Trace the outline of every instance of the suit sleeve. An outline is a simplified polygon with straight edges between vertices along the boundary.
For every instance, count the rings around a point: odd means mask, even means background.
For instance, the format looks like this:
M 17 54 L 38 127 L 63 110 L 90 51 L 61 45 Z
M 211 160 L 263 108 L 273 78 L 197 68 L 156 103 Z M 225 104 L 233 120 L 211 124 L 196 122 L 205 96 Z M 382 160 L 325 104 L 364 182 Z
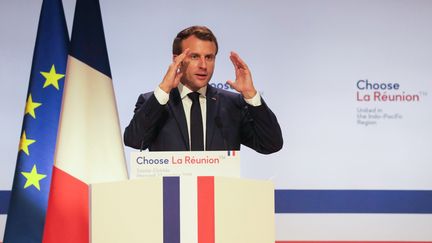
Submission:
M 167 112 L 166 105 L 160 105 L 153 93 L 148 93 L 140 95 L 136 104 L 135 107 L 134 115 L 128 126 L 126 128 L 124 134 L 124 141 L 125 145 L 138 149 L 147 149 L 155 138 L 156 138 L 162 126 L 165 122 L 167 118 Z
M 241 134 L 242 144 L 251 148 L 262 154 L 268 154 L 273 153 L 278 151 L 282 148 L 283 144 L 283 139 L 281 129 L 278 122 L 276 117 L 264 101 L 265 100 L 261 99 L 262 105 L 258 106 L 244 105 L 243 112 L 243 120 L 241 130 Z

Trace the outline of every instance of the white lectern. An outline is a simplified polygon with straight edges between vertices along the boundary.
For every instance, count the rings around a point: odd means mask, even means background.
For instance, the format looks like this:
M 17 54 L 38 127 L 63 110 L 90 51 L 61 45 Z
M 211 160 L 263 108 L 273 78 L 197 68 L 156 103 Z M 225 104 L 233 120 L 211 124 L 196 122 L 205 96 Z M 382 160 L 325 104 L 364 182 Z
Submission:
M 140 179 L 118 182 L 95 184 L 91 185 L 91 224 L 91 243 L 116 243 L 120 242 L 131 243 L 269 243 L 275 243 L 274 206 L 274 185 L 269 181 L 261 181 L 235 178 L 217 177 L 210 176 L 202 177 L 159 177 Z

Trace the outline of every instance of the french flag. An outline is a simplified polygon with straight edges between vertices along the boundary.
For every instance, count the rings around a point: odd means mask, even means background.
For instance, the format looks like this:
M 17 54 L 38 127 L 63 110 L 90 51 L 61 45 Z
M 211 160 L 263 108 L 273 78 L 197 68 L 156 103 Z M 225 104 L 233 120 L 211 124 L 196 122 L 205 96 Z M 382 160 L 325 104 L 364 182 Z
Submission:
M 118 116 L 113 87 L 99 4 L 98 0 L 77 0 L 74 19 L 71 44 L 67 64 L 66 77 L 54 161 L 54 166 L 43 238 L 43 243 L 78 243 L 89 242 L 89 185 L 93 183 L 110 181 L 127 180 L 127 174 Z

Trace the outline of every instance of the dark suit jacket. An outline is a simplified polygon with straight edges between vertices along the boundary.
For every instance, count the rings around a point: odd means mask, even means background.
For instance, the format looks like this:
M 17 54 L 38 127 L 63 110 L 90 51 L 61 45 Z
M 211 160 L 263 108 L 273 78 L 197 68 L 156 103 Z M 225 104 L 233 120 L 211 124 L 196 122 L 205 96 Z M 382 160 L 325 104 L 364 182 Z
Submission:
M 207 88 L 206 100 L 207 104 L 206 135 L 206 150 L 239 150 L 241 143 L 261 153 L 266 154 L 276 152 L 282 148 L 283 141 L 280 127 L 275 116 L 262 99 L 262 106 L 255 107 L 248 105 L 244 100 L 241 95 L 215 88 L 209 85 Z M 136 104 L 135 113 L 130 123 L 124 133 L 124 141 L 127 146 L 139 149 L 148 149 L 152 151 L 189 151 L 189 138 L 186 120 L 182 103 L 178 89 L 173 89 L 170 94 L 169 102 L 165 105 L 160 105 L 156 98 L 152 92 L 140 95 Z

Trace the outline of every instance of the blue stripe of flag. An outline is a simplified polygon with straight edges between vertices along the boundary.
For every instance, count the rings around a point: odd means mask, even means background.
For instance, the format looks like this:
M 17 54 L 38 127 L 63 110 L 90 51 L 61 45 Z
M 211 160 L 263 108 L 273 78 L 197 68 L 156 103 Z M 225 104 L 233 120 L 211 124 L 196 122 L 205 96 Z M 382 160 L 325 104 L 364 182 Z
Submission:
M 10 191 L 0 191 L 0 214 L 7 214 L 9 204 L 10 196 Z
M 163 180 L 163 243 L 180 243 L 180 177 L 164 177 Z
M 111 73 L 106 43 L 105 38 L 99 1 L 89 1 L 85 0 L 83 1 L 76 1 L 76 5 L 73 24 L 71 46 L 70 51 L 70 55 L 111 78 Z
M 403 214 L 432 214 L 432 191 L 428 190 L 275 190 L 275 212 L 278 213 L 380 213 Z

